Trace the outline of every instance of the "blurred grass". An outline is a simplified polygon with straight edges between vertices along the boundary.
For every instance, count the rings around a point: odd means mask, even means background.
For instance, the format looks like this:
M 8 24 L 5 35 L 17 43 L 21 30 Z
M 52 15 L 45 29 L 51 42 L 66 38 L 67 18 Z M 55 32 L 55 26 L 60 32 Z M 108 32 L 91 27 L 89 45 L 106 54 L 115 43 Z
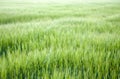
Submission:
M 35 4 L 29 3 L 13 3 L 1 2 L 0 13 L 0 79 L 57 79 L 113 79 L 120 79 L 120 22 L 119 24 L 120 18 L 120 8 L 119 3 L 83 3 L 57 4 L 59 3 L 53 4 L 47 4 L 33 3 Z

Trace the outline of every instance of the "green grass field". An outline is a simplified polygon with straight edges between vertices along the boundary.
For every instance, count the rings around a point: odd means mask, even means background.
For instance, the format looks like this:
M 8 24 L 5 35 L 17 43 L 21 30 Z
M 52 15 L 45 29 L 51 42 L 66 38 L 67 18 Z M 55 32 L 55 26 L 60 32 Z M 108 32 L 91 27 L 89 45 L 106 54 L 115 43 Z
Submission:
M 46 0 L 42 2 L 28 1 L 23 2 L 19 0 L 14 1 L 10 0 L 0 0 L 0 79 L 120 79 L 120 1 L 113 0 L 104 2 L 105 1 L 95 1 L 89 2 L 70 1 L 68 0 L 64 2 L 60 1 L 51 2 Z

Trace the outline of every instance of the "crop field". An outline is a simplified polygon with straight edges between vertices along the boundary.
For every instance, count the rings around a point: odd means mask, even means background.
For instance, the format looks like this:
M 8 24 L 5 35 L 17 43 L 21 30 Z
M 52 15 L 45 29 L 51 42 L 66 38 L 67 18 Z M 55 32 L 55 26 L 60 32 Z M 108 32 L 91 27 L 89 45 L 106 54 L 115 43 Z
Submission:
M 18 0 L 0 0 L 0 79 L 120 79 L 120 1 L 115 0 L 97 1 L 87 1 L 81 2 L 77 0 L 71 1 L 73 0 L 59 1 L 52 1 L 46 0 L 42 1 L 32 0 L 28 1 Z

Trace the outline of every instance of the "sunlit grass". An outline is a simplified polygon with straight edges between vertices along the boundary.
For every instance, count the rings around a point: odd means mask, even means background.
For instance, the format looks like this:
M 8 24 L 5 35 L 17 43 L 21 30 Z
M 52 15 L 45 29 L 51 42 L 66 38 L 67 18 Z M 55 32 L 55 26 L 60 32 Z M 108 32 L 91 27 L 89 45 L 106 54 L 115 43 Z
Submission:
M 100 2 L 82 3 L 75 3 L 67 2 L 62 4 L 58 2 L 54 4 L 52 3 L 48 3 L 40 4 L 42 3 L 23 2 L 15 1 L 11 2 L 0 1 L 0 5 L 0 60 L 0 79 L 119 79 L 120 77 L 120 22 L 119 24 L 120 18 L 120 7 L 119 3 L 111 2 L 113 1 L 98 3 Z

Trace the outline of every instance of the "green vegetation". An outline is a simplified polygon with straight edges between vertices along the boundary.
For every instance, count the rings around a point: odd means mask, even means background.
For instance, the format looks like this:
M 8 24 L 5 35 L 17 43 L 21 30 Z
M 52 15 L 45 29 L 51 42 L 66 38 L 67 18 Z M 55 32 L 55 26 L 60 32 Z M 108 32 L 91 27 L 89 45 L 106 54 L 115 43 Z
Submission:
M 119 79 L 120 77 L 120 7 L 119 2 L 101 2 L 97 3 L 93 2 L 89 3 L 46 3 L 19 2 L 15 1 L 11 2 L 8 0 L 8 2 L 2 1 L 0 3 L 0 79 Z

